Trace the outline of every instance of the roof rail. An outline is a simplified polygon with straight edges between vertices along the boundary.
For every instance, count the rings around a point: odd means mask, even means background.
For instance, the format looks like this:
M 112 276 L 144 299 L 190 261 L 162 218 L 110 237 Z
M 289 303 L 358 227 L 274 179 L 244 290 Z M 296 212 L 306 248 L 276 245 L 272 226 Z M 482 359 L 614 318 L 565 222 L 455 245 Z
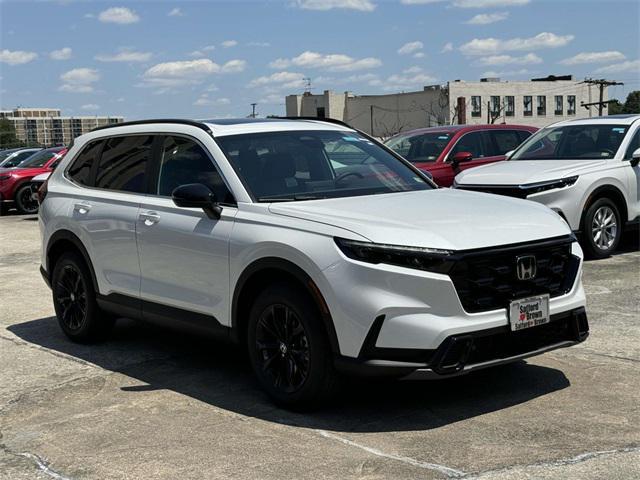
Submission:
M 125 122 L 111 124 L 98 127 L 91 130 L 92 132 L 106 129 L 124 126 L 129 126 L 150 124 L 169 123 L 188 125 L 196 127 L 206 131 L 210 132 L 209 128 L 205 123 L 197 121 L 185 119 L 149 119 L 145 120 L 140 120 Z
M 350 128 L 356 130 L 358 130 L 347 123 L 341 120 L 330 118 L 323 118 L 307 116 L 279 116 L 270 118 L 275 118 L 289 120 L 302 120 L 317 121 L 336 124 Z

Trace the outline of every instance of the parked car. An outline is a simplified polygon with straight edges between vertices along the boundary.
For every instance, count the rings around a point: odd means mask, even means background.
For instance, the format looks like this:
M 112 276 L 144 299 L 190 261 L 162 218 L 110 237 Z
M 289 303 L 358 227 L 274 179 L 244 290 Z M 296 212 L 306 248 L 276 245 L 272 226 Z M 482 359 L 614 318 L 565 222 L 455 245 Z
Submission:
M 339 122 L 277 119 L 226 119 L 205 121 L 151 120 L 105 127 L 77 138 L 72 149 L 41 190 L 39 221 L 42 239 L 42 275 L 52 288 L 53 303 L 61 329 L 72 341 L 89 342 L 104 338 L 119 315 L 215 334 L 245 346 L 260 384 L 276 402 L 293 408 L 320 403 L 335 387 L 337 373 L 442 378 L 520 359 L 583 341 L 589 332 L 581 279 L 582 251 L 565 222 L 548 208 L 523 200 L 438 188 L 414 166 L 372 138 Z M 335 144 L 348 145 L 352 159 L 359 150 L 360 162 L 333 168 Z
M 431 173 L 435 182 L 441 187 L 450 187 L 457 173 L 477 166 L 504 160 L 506 152 L 514 150 L 518 145 L 536 131 L 535 127 L 515 125 L 452 125 L 426 128 L 400 133 L 387 141 L 386 145 L 421 169 Z
M 51 173 L 52 172 L 46 172 L 32 178 L 29 184 L 31 190 L 32 200 L 39 203 L 39 198 L 38 193 L 39 191 L 48 179 Z
M 526 199 L 545 204 L 561 215 L 575 232 L 580 234 L 582 245 L 588 255 L 594 258 L 606 257 L 616 250 L 624 228 L 640 221 L 640 115 L 613 115 L 605 117 L 559 122 L 542 129 L 512 153 L 508 161 L 463 172 L 456 177 L 455 188 L 500 194 Z
M 6 150 L 0 152 L 0 168 L 10 168 L 17 167 L 21 163 L 37 152 L 41 150 L 41 148 L 18 148 L 14 149 Z
M 65 147 L 56 147 L 42 150 L 34 154 L 14 168 L 0 168 L 0 207 L 3 213 L 13 204 L 20 214 L 31 214 L 38 212 L 38 203 L 32 198 L 30 182 L 32 178 L 39 174 L 52 171 L 64 156 L 67 150 Z

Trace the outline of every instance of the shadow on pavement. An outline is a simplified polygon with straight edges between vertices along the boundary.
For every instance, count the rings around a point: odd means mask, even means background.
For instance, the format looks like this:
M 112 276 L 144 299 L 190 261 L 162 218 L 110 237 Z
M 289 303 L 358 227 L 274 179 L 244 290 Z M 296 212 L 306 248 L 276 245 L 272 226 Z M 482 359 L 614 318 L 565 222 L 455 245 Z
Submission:
M 272 422 L 295 426 L 333 431 L 374 432 L 427 430 L 514 406 L 567 387 L 571 384 L 560 370 L 520 362 L 461 377 L 442 380 L 414 382 L 358 380 L 349 381 L 335 402 L 321 411 L 310 413 L 294 413 L 274 407 L 255 381 L 248 362 L 238 348 L 124 319 L 119 320 L 109 341 L 102 344 L 89 346 L 71 343 L 61 332 L 53 316 L 10 326 L 9 330 L 24 341 L 56 351 L 138 380 L 142 385 L 121 387 L 133 395 L 140 391 L 168 389 L 222 409 Z

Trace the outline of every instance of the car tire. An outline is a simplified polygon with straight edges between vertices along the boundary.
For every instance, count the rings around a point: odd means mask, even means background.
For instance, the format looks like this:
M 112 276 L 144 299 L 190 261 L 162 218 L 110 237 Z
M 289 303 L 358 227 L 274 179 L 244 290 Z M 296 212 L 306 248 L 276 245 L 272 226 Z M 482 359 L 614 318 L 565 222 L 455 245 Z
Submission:
M 292 284 L 280 283 L 268 287 L 259 294 L 250 311 L 247 334 L 248 350 L 252 366 L 260 384 L 276 404 L 292 410 L 310 410 L 328 401 L 333 395 L 337 386 L 337 374 L 334 369 L 332 353 L 326 331 L 317 307 L 306 291 Z
M 616 250 L 620 240 L 622 232 L 622 220 L 618 209 L 615 203 L 608 198 L 600 198 L 591 204 L 586 211 L 583 218 L 582 231 L 582 245 L 588 258 L 597 259 L 605 258 L 609 256 Z
M 37 201 L 32 200 L 32 193 L 31 188 L 29 184 L 25 184 L 18 189 L 15 194 L 15 204 L 19 214 L 34 214 L 38 212 L 39 205 L 38 205 Z
M 59 325 L 68 338 L 75 342 L 82 343 L 92 343 L 102 340 L 107 337 L 113 326 L 115 321 L 114 317 L 100 310 L 96 301 L 96 295 L 91 274 L 84 260 L 77 253 L 69 252 L 63 254 L 54 265 L 51 280 L 52 292 L 54 306 Z

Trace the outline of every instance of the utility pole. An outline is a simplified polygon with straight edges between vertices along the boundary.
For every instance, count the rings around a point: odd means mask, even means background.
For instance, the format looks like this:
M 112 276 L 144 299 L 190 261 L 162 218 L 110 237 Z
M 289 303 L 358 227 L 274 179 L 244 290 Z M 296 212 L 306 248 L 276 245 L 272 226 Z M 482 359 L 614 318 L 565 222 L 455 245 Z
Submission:
M 591 106 L 598 106 L 598 112 L 599 116 L 602 116 L 605 108 L 611 103 L 615 102 L 615 100 L 604 100 L 604 88 L 609 86 L 624 85 L 622 82 L 610 81 L 603 79 L 598 79 L 586 78 L 583 83 L 590 85 L 594 85 L 598 86 L 599 90 L 599 101 L 597 102 L 581 103 L 581 107 L 582 106 L 589 110 Z
M 487 101 L 487 124 L 491 124 L 491 116 L 490 101 Z
M 373 131 L 373 125 L 374 127 L 373 119 L 374 105 L 370 105 L 370 122 L 371 136 L 374 136 Z
M 256 109 L 257 103 L 251 103 L 252 109 L 252 113 L 250 115 L 251 118 L 256 118 Z
M 305 93 L 310 94 L 312 86 L 311 79 L 310 77 L 304 77 L 303 80 L 305 83 L 304 88 L 305 86 Z

